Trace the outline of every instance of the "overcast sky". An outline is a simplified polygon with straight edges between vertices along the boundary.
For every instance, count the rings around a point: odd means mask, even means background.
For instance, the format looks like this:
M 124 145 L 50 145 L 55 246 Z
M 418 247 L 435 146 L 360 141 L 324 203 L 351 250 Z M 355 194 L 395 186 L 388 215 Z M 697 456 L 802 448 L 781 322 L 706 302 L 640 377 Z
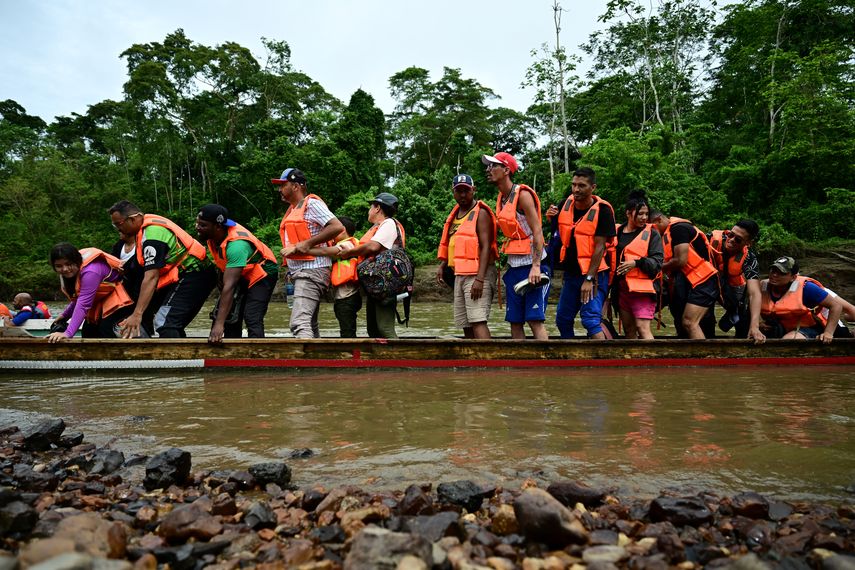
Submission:
M 532 60 L 531 51 L 554 39 L 552 0 L 493 0 L 485 3 L 462 0 L 362 0 L 355 2 L 324 0 L 237 1 L 155 0 L 2 0 L 3 28 L 0 43 L 0 100 L 14 99 L 30 113 L 51 122 L 55 116 L 86 112 L 87 106 L 108 99 L 120 100 L 127 69 L 119 54 L 135 43 L 162 42 L 167 34 L 181 27 L 192 41 L 211 46 L 232 40 L 250 49 L 261 60 L 261 37 L 287 41 L 292 51 L 291 65 L 320 83 L 329 92 L 345 102 L 358 87 L 373 95 L 379 107 L 388 113 L 395 106 L 388 93 L 388 77 L 412 65 L 429 69 L 433 81 L 441 78 L 443 66 L 460 68 L 465 78 L 475 78 L 502 98 L 491 106 L 500 105 L 524 111 L 532 101 L 533 92 L 519 87 Z M 604 11 L 606 0 L 563 0 L 562 42 L 572 54 L 598 25 L 597 17 Z

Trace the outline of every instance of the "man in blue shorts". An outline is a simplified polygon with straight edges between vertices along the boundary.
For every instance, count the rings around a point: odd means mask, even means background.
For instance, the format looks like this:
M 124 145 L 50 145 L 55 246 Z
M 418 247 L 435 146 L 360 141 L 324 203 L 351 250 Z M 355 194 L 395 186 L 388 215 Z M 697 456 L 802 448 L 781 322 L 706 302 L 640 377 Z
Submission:
M 512 155 L 502 152 L 492 155 L 482 155 L 482 162 L 486 167 L 486 178 L 499 189 L 496 208 L 497 221 L 506 240 L 501 251 L 507 255 L 509 267 L 502 278 L 506 289 L 506 321 L 510 323 L 513 339 L 525 339 L 524 324 L 528 324 L 535 339 L 546 340 L 548 336 L 544 323 L 549 286 L 541 284 L 547 281 L 548 273 L 544 273 L 540 263 L 546 256 L 542 231 L 540 201 L 533 189 L 523 184 L 514 184 L 511 177 L 518 169 L 518 163 Z M 515 285 L 525 281 L 529 283 L 521 294 L 515 291 Z

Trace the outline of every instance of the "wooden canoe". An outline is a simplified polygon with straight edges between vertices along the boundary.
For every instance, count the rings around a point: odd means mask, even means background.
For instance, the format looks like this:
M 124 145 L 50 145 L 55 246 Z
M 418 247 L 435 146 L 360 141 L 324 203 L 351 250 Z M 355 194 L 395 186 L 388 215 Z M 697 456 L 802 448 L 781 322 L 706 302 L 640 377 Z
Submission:
M 211 345 L 201 338 L 128 340 L 114 339 L 76 339 L 54 344 L 35 338 L 0 338 L 0 370 L 42 369 L 47 370 L 90 369 L 98 370 L 187 368 L 194 369 L 239 368 L 514 368 L 703 366 L 764 365 L 855 365 L 855 339 L 836 339 L 830 346 L 814 341 L 794 341 L 772 340 L 762 345 L 736 339 L 692 340 L 665 339 L 648 341 L 612 340 L 605 341 L 577 340 L 519 341 L 508 339 L 485 340 L 408 338 L 393 340 L 363 338 L 355 339 L 304 339 L 282 338 L 225 340 L 221 345 Z

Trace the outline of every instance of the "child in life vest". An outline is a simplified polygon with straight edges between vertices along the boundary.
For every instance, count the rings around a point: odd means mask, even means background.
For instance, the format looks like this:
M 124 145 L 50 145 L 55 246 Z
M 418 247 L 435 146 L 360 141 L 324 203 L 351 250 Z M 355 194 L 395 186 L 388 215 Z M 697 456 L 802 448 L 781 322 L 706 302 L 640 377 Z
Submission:
M 13 301 L 13 307 L 17 310 L 17 314 L 12 318 L 11 323 L 16 326 L 20 326 L 30 319 L 48 319 L 52 317 L 46 304 L 40 301 L 36 302 L 29 293 L 23 292 L 16 295 Z
M 333 286 L 334 304 L 334 313 L 339 323 L 340 333 L 341 338 L 356 338 L 357 315 L 362 305 L 362 300 L 356 275 L 357 259 L 335 260 L 332 267 L 331 282 Z M 337 218 L 345 228 L 336 238 L 336 244 L 332 248 L 341 251 L 354 248 L 359 242 L 353 235 L 355 231 L 355 224 L 350 218 L 343 216 Z

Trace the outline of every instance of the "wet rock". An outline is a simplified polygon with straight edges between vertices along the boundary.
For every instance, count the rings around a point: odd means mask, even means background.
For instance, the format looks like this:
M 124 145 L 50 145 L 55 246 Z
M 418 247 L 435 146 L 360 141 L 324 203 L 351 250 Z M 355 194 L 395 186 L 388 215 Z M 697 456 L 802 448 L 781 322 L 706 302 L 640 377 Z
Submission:
M 619 541 L 619 536 L 617 532 L 607 529 L 599 529 L 591 532 L 589 540 L 591 545 L 618 545 Z
M 336 524 L 325 526 L 317 527 L 311 530 L 308 535 L 310 539 L 320 543 L 344 543 L 346 539 L 345 533 L 341 526 Z
M 454 536 L 462 540 L 465 536 L 464 532 L 459 520 L 459 513 L 452 511 L 448 511 L 430 516 L 418 516 L 404 522 L 404 529 L 409 532 L 423 537 L 430 542 L 435 542 L 446 536 Z
M 443 503 L 455 505 L 464 508 L 469 512 L 474 512 L 480 509 L 483 500 L 487 495 L 482 487 L 471 481 L 466 480 L 452 482 L 439 484 L 437 488 L 438 500 Z
M 9 487 L 2 486 L 4 487 L 0 487 L 0 507 L 4 506 L 9 503 L 15 501 L 21 500 L 20 493 Z
M 702 500 L 696 497 L 677 498 L 667 497 L 659 497 L 651 502 L 649 510 L 649 516 L 652 521 L 668 521 L 678 526 L 687 525 L 696 526 L 712 520 L 713 514 Z
M 564 505 L 572 509 L 577 503 L 581 503 L 587 507 L 594 507 L 600 505 L 606 495 L 606 491 L 592 488 L 581 482 L 574 481 L 572 482 L 556 482 L 549 485 L 547 491 Z
M 383 522 L 391 516 L 391 512 L 389 508 L 384 505 L 373 505 L 370 506 L 345 512 L 341 518 L 341 525 L 345 532 L 349 536 L 354 536 L 364 528 L 368 524 L 374 522 Z M 342 507 L 344 510 L 344 500 Z
M 327 493 L 319 489 L 311 489 L 306 491 L 305 491 L 300 501 L 300 507 L 308 512 L 314 511 L 327 495 Z
M 117 560 L 109 560 L 90 556 L 78 553 L 66 553 L 49 559 L 34 566 L 30 566 L 30 570 L 88 570 L 92 569 L 99 570 L 130 570 L 134 567 L 130 562 Z
M 248 490 L 256 486 L 256 481 L 252 474 L 248 471 L 240 470 L 229 473 L 228 482 L 231 483 L 236 484 L 240 490 Z
M 20 464 L 16 464 L 13 469 L 13 476 L 19 490 L 39 492 L 52 491 L 56 489 L 59 483 L 58 477 L 52 473 L 40 473 L 35 471 L 27 465 Z
M 291 480 L 291 469 L 284 463 L 268 462 L 264 463 L 255 464 L 249 467 L 248 471 L 259 485 L 263 486 L 269 483 L 273 483 L 281 487 L 287 486 Z
M 587 564 L 602 563 L 608 563 L 615 564 L 627 558 L 628 554 L 624 548 L 616 545 L 600 545 L 587 548 L 583 551 L 582 558 Z
M 792 514 L 794 510 L 792 506 L 787 503 L 781 502 L 772 502 L 769 506 L 769 510 L 768 517 L 770 520 L 777 521 L 783 520 Z
M 184 483 L 189 475 L 191 466 L 191 457 L 190 453 L 177 448 L 172 448 L 154 456 L 146 465 L 146 473 L 143 486 L 149 491 L 160 488 L 166 488 L 171 485 Z
M 493 532 L 499 535 L 505 536 L 519 532 L 519 527 L 513 507 L 508 504 L 501 504 L 495 513 L 492 518 L 492 528 Z
M 529 488 L 518 497 L 514 504 L 514 510 L 521 533 L 531 540 L 548 544 L 555 547 L 562 548 L 569 544 L 585 544 L 588 539 L 588 533 L 580 521 L 563 505 L 549 493 L 537 488 Z
M 190 544 L 179 546 L 156 549 L 153 553 L 159 563 L 164 564 L 168 564 L 171 569 L 180 570 L 188 570 L 196 567 L 197 561 L 194 555 L 194 546 Z
M 822 570 L 855 570 L 855 557 L 848 555 L 842 555 L 839 554 L 827 557 L 822 560 Z
M 124 468 L 128 468 L 135 467 L 140 465 L 144 465 L 149 459 L 149 455 L 139 454 L 135 454 L 127 458 L 123 466 Z
M 307 459 L 315 456 L 316 455 L 314 451 L 308 448 L 302 448 L 293 450 L 288 454 L 291 459 Z
M 157 534 L 170 542 L 182 542 L 192 537 L 201 540 L 208 540 L 222 532 L 222 525 L 217 519 L 192 504 L 180 507 L 165 515 L 157 529 Z
M 65 429 L 65 422 L 61 419 L 49 419 L 38 423 L 23 433 L 23 441 L 25 448 L 34 451 L 44 451 L 50 449 L 52 444 L 58 445 L 62 434 Z
M 344 563 L 344 570 L 395 570 L 398 564 L 405 556 L 410 555 L 423 562 L 429 568 L 433 565 L 432 546 L 425 538 L 414 534 L 394 533 L 387 530 L 375 527 L 367 527 L 356 535 Z
M 277 527 L 277 516 L 267 503 L 262 501 L 257 501 L 252 503 L 246 511 L 243 521 L 250 529 L 257 530 L 267 528 L 271 529 Z
M 296 539 L 289 542 L 288 548 L 285 549 L 282 554 L 284 561 L 286 567 L 290 568 L 310 563 L 315 558 L 317 551 L 316 547 L 311 541 L 303 539 Z
M 112 473 L 119 469 L 125 462 L 125 458 L 123 452 L 107 449 L 98 449 L 89 461 L 84 465 L 80 466 L 91 475 L 107 475 Z
M 213 500 L 210 511 L 211 515 L 231 516 L 237 513 L 237 508 L 236 503 L 233 497 L 227 493 L 218 494 Z
M 754 519 L 766 519 L 769 515 L 769 503 L 767 499 L 758 493 L 750 492 L 740 494 L 732 498 L 731 505 L 734 514 Z
M 56 444 L 60 447 L 69 449 L 76 446 L 81 444 L 84 439 L 84 434 L 79 432 L 76 432 L 67 434 L 61 436 Z
M 432 497 L 419 485 L 411 484 L 405 491 L 404 496 L 398 506 L 398 512 L 403 515 L 415 516 L 418 515 L 424 515 L 432 513 L 434 508 Z
M 801 531 L 778 538 L 774 543 L 773 547 L 775 551 L 784 556 L 792 555 L 804 552 L 808 544 L 812 537 L 812 533 L 808 531 Z
M 32 565 L 66 552 L 76 552 L 100 558 L 111 558 L 116 559 L 125 557 L 126 553 L 127 532 L 123 524 L 105 520 L 95 513 L 83 513 L 63 519 L 59 522 L 53 537 L 29 543 L 21 552 L 21 561 L 26 565 Z
M 0 535 L 4 535 L 8 533 L 25 533 L 31 531 L 35 526 L 38 521 L 38 514 L 33 507 L 21 501 L 11 501 L 0 508 Z

